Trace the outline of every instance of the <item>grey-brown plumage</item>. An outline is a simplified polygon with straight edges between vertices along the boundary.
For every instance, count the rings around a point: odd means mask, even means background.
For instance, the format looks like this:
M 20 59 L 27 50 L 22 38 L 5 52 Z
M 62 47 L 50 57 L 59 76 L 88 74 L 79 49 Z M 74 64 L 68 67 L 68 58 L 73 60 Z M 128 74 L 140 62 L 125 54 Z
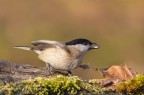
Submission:
M 83 58 L 87 51 L 92 50 L 90 49 L 98 48 L 98 45 L 89 41 L 90 40 L 84 39 L 77 39 L 73 40 L 69 42 L 64 43 L 57 41 L 42 40 L 34 41 L 32 43 L 33 46 L 18 46 L 14 47 L 17 48 L 27 50 L 33 51 L 37 53 L 40 60 L 44 61 L 48 66 L 49 68 L 51 67 L 55 69 L 67 71 L 70 71 L 78 67 L 82 62 Z

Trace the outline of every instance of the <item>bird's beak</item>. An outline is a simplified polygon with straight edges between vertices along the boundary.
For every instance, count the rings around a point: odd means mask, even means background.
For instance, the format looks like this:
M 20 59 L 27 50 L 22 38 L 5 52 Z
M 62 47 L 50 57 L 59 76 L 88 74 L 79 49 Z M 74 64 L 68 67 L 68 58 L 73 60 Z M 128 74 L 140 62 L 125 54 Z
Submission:
M 94 49 L 100 48 L 99 47 L 99 45 L 95 43 L 92 43 L 91 47 L 89 48 Z

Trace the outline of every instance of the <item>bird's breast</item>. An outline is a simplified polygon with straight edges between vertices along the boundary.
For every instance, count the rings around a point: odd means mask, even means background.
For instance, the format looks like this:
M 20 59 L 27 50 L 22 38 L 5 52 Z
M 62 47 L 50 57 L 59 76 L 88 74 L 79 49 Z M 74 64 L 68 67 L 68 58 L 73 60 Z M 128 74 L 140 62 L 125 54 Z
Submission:
M 69 57 L 68 53 L 61 49 L 54 48 L 51 48 L 47 49 L 41 52 L 41 54 L 39 54 L 39 58 L 43 61 L 49 63 L 52 67 L 56 68 L 60 68 L 61 64 L 62 65 L 66 66 L 68 62 L 69 58 Z
M 65 49 L 57 48 L 49 48 L 44 50 L 39 54 L 39 58 L 43 61 L 49 63 L 52 67 L 56 69 L 69 70 L 75 69 L 82 61 L 83 57 L 80 57 L 80 56 L 79 52 L 76 52 L 74 53 L 73 49 L 70 49 L 71 53 L 64 50 Z

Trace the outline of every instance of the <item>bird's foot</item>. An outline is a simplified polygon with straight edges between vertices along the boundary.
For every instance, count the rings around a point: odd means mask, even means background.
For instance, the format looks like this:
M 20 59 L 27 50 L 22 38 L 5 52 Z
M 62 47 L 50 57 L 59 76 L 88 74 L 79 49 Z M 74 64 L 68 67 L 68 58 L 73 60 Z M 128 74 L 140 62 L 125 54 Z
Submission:
M 72 72 L 71 71 L 67 71 L 68 76 L 73 76 Z
M 48 71 L 48 76 L 50 76 L 54 74 L 53 70 L 48 68 L 49 67 L 44 67 L 44 69 L 47 73 Z
M 47 71 L 45 72 L 48 72 L 48 76 L 53 76 L 51 75 L 59 74 L 67 76 L 72 76 L 73 75 L 71 71 L 68 71 L 60 70 L 52 68 L 45 67 L 43 68 Z
M 55 75 L 56 73 L 59 74 L 67 76 L 71 76 L 74 75 L 70 72 L 72 71 L 67 71 L 66 73 L 66 71 L 54 70 Z

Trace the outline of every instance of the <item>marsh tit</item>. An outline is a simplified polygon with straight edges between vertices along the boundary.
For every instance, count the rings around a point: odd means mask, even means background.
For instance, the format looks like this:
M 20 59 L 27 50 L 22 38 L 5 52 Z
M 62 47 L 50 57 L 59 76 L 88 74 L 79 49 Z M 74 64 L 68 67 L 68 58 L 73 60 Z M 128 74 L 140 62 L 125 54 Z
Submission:
M 44 40 L 32 41 L 32 45 L 34 46 L 17 46 L 13 48 L 15 48 L 27 50 L 36 52 L 38 54 L 38 58 L 46 63 L 47 68 L 50 70 L 50 68 L 52 68 L 58 70 L 67 71 L 69 75 L 70 73 L 71 75 L 71 70 L 75 69 L 75 68 L 79 67 L 79 66 L 82 62 L 84 55 L 89 51 L 93 49 L 96 49 L 100 47 L 95 43 L 92 43 L 92 42 L 86 39 L 80 38 L 79 39 L 75 39 L 71 41 L 63 43 L 64 42 L 56 41 Z

